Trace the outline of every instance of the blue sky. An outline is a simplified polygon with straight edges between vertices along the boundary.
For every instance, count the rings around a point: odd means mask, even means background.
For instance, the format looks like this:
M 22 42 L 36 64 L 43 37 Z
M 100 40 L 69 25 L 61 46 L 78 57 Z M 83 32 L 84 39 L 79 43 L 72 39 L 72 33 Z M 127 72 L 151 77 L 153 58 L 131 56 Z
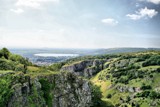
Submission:
M 144 48 L 153 47 L 160 48 L 160 10 L 160 0 L 0 0 L 0 47 L 16 47 L 23 48 L 21 47 L 34 48 L 41 48 L 45 47 L 50 48 L 103 48 L 126 47 L 146 47 Z

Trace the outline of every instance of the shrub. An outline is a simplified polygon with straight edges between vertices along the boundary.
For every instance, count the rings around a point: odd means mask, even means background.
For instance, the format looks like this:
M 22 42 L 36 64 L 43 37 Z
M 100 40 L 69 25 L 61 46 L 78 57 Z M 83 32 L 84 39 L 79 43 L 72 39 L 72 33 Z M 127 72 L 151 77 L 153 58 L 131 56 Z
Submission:
M 93 106 L 91 107 L 99 107 L 101 105 L 102 99 L 101 101 L 102 96 L 102 92 L 100 91 L 100 87 L 99 87 L 95 85 L 91 85 L 92 91 L 92 96 Z
M 114 107 L 114 106 L 111 102 L 107 101 L 104 101 L 100 98 L 102 98 L 102 92 L 100 91 L 100 87 L 95 85 L 91 84 L 92 94 L 92 99 L 93 105 L 90 107 Z
M 142 90 L 146 90 L 151 89 L 153 88 L 149 85 L 147 85 L 143 84 L 141 88 Z
M 157 98 L 158 95 L 159 94 L 154 91 L 151 91 L 149 95 L 152 99 L 153 99 Z
M 160 68 L 157 68 L 156 72 L 157 71 L 159 74 L 160 72 Z
M 148 97 L 150 93 L 150 91 L 144 91 L 142 92 L 137 94 L 136 96 L 139 97 Z
M 0 59 L 0 70 L 14 70 L 15 68 L 15 63 L 7 60 L 5 59 Z
M 153 56 L 148 59 L 148 60 L 143 63 L 142 64 L 143 67 L 153 65 L 160 65 L 160 56 L 158 55 L 154 56 Z
M 8 49 L 7 48 L 3 48 L 1 51 L 1 57 L 4 56 L 7 60 L 9 57 L 10 53 Z
M 44 94 L 43 96 L 45 100 L 47 105 L 49 106 L 47 107 L 52 107 L 52 100 L 51 89 L 55 88 L 54 87 L 54 84 L 51 85 L 51 83 L 48 83 L 50 82 L 44 79 L 40 79 L 39 82 L 41 83 L 42 87 L 43 88 L 41 88 Z
M 108 93 L 107 98 L 111 98 L 112 96 L 113 95 L 109 94 Z
M 0 79 L 0 107 L 5 107 L 7 105 L 8 101 L 10 98 L 13 92 L 13 89 L 11 87 L 11 78 L 8 74 L 6 77 Z
M 47 68 L 53 71 L 59 71 L 64 64 L 62 63 L 56 63 L 51 65 Z

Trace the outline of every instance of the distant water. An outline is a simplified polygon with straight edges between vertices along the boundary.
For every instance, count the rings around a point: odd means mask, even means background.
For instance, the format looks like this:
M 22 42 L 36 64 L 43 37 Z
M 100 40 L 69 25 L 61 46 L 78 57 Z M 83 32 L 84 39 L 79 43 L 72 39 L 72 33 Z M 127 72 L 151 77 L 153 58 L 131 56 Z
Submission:
M 78 54 L 60 54 L 46 53 L 40 53 L 38 54 L 34 54 L 34 56 L 47 57 L 76 57 L 80 55 Z

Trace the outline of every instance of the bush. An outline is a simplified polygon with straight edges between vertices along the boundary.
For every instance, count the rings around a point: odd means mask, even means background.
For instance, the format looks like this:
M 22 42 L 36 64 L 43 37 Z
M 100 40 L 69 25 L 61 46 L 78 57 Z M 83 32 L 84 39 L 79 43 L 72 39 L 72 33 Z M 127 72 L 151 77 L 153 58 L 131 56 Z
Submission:
M 139 97 L 148 97 L 150 93 L 150 91 L 144 91 L 142 92 L 137 94 L 136 96 Z
M 142 64 L 143 67 L 154 65 L 160 65 L 160 56 L 158 55 L 150 57 L 150 59 L 149 59 L 143 63 Z
M 151 89 L 153 88 L 149 85 L 145 85 L 143 84 L 141 88 L 142 90 L 146 90 Z
M 100 98 L 102 98 L 102 92 L 100 91 L 100 87 L 95 85 L 91 84 L 92 94 L 92 99 L 93 105 L 90 107 L 114 107 L 112 103 L 108 101 L 104 101 Z
M 49 70 L 54 71 L 59 71 L 64 64 L 62 63 L 57 63 L 50 65 L 48 68 Z
M 0 49 L 0 58 L 2 58 L 3 54 Z
M 159 93 L 155 91 L 150 91 L 146 90 L 148 91 L 144 91 L 142 92 L 137 94 L 136 96 L 139 97 L 150 97 L 152 99 L 159 99 L 160 97 L 160 93 Z
M 15 70 L 15 63 L 7 60 L 5 59 L 0 59 L 0 70 Z
M 43 88 L 41 88 L 44 94 L 43 96 L 45 100 L 47 105 L 49 106 L 47 107 L 52 107 L 53 106 L 52 103 L 52 99 L 53 99 L 51 94 L 51 90 L 54 88 L 54 84 L 52 84 L 48 81 L 44 79 L 40 79 L 39 82 L 41 83 L 42 87 Z
M 1 51 L 1 55 L 5 57 L 7 60 L 9 57 L 10 53 L 8 49 L 7 48 L 3 48 Z
M 100 87 L 96 86 L 97 85 L 93 85 L 91 86 L 92 90 L 92 96 L 93 106 L 91 107 L 100 107 L 100 106 L 102 102 L 101 97 L 102 99 L 102 92 L 100 91 Z
M 13 89 L 11 87 L 11 78 L 8 74 L 6 77 L 0 79 L 0 107 L 6 107 L 6 105 L 7 105 L 10 98 L 13 92 Z
M 159 74 L 160 72 L 160 68 L 157 68 L 156 72 L 157 71 Z
M 158 98 L 157 97 L 158 93 L 154 92 L 156 91 L 151 91 L 149 95 L 152 99 Z
M 109 94 L 108 93 L 107 98 L 111 98 L 112 96 L 113 95 Z

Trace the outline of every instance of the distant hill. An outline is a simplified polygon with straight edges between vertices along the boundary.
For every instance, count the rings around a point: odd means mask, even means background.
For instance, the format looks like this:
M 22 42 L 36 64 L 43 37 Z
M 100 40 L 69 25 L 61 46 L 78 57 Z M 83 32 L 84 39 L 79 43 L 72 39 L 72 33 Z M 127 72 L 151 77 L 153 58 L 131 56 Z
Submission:
M 63 56 L 55 57 L 47 57 L 35 56 L 35 54 L 49 53 L 52 54 L 78 54 L 79 56 L 96 55 L 113 54 L 121 53 L 136 52 L 146 51 L 153 50 L 160 50 L 159 48 L 118 48 L 102 49 L 59 49 L 55 48 L 51 49 L 46 49 L 48 48 L 44 49 L 43 48 L 41 49 L 10 49 L 10 50 L 12 53 L 20 55 L 24 57 L 29 58 L 30 61 L 35 64 L 40 65 L 49 65 L 57 62 L 61 62 L 66 60 L 74 58 L 74 57 Z
M 149 51 L 154 50 L 160 50 L 160 48 L 110 48 L 108 49 L 102 49 L 96 50 L 92 53 L 95 55 L 108 54 L 113 54 L 122 53 L 135 52 Z

